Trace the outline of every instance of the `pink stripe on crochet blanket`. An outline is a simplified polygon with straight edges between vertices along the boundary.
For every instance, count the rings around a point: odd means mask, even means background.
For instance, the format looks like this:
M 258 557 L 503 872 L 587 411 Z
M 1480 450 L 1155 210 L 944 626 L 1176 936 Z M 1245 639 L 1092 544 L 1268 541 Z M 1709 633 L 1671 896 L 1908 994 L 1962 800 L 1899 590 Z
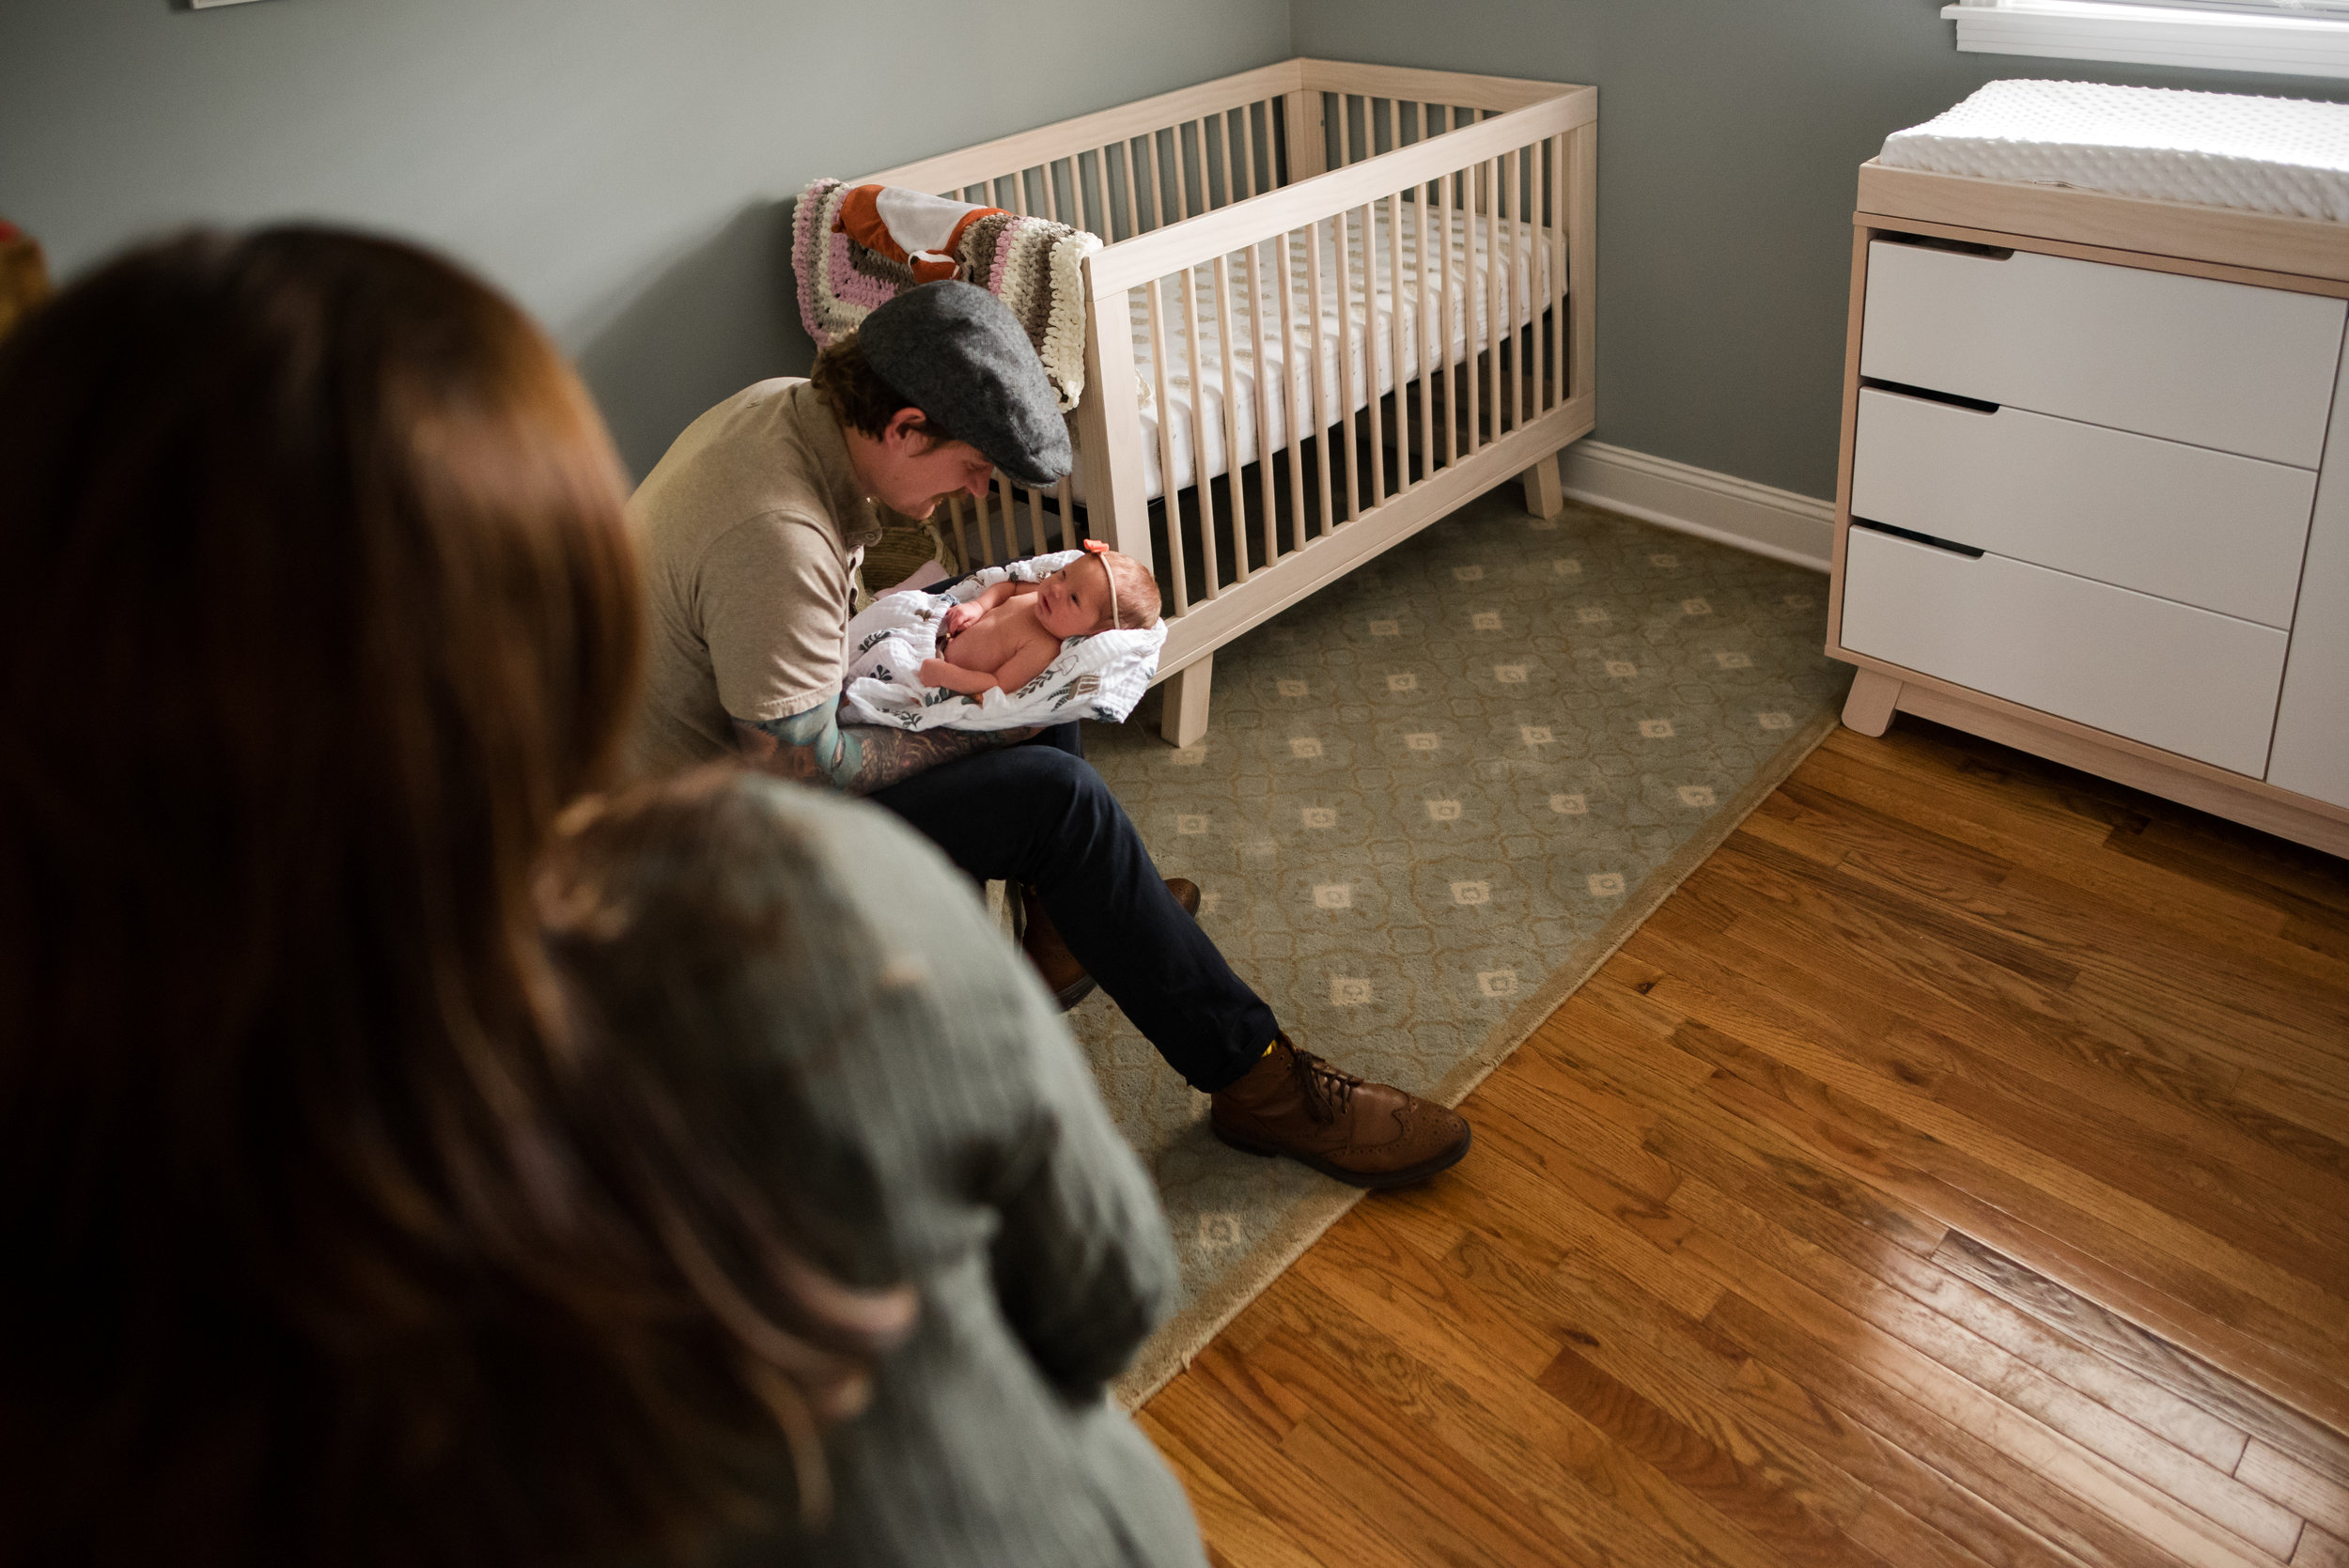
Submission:
M 871 276 L 854 266 L 848 248 L 852 242 L 844 232 L 832 235 L 829 278 L 834 299 L 842 303 L 870 310 L 894 297 L 896 289 L 883 280 Z
M 999 233 L 987 287 L 991 293 L 1001 296 L 1006 269 L 1010 263 L 1017 241 L 1024 229 L 1041 221 L 1024 216 L 1004 226 Z

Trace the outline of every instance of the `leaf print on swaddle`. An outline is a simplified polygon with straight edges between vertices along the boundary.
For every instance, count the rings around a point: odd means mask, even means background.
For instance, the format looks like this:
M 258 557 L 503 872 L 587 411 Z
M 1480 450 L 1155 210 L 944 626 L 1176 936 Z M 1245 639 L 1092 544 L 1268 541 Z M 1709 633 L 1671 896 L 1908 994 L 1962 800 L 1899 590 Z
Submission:
M 1073 701 L 1092 695 L 1100 689 L 1101 681 L 1098 674 L 1086 674 L 1077 677 L 1054 693 L 1051 708 L 1058 710 Z

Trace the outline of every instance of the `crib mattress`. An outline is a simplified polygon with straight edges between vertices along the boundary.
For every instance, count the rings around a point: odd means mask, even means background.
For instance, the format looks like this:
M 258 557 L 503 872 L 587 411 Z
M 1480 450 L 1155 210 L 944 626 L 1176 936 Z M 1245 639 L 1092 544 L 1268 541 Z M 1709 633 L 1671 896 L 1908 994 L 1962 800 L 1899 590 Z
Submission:
M 1399 203 L 1403 336 L 1399 379 L 1393 334 L 1395 287 L 1388 212 L 1376 207 L 1369 240 L 1371 299 L 1362 298 L 1364 234 L 1359 218 L 1345 225 L 1349 265 L 1341 272 L 1330 225 L 1320 225 L 1321 328 L 1313 328 L 1307 241 L 1290 236 L 1290 333 L 1284 340 L 1276 279 L 1277 243 L 1270 240 L 1224 258 L 1231 289 L 1232 367 L 1222 365 L 1221 313 L 1212 262 L 1194 270 L 1188 302 L 1179 277 L 1160 282 L 1159 320 L 1167 358 L 1165 408 L 1160 408 L 1147 300 L 1139 288 L 1131 298 L 1131 325 L 1139 389 L 1145 490 L 1153 500 L 1165 494 L 1159 432 L 1161 418 L 1168 420 L 1176 489 L 1198 483 L 1202 465 L 1192 436 L 1192 406 L 1198 401 L 1205 427 L 1204 472 L 1208 478 L 1228 474 L 1234 462 L 1223 427 L 1225 398 L 1230 397 L 1237 423 L 1237 461 L 1244 466 L 1259 458 L 1258 385 L 1287 374 L 1289 396 L 1272 396 L 1265 421 L 1273 451 L 1286 445 L 1291 403 L 1310 419 L 1314 383 L 1308 368 L 1317 358 L 1324 409 L 1332 421 L 1421 375 L 1420 210 L 1414 203 Z M 1489 281 L 1495 270 L 1504 274 L 1502 334 L 1536 318 L 1550 298 L 1551 248 L 1538 232 L 1508 221 L 1455 211 L 1450 225 L 1449 308 L 1437 311 L 1425 335 L 1449 339 L 1442 364 L 1459 364 L 1490 339 Z M 1340 340 L 1339 278 L 1349 278 L 1350 341 Z M 1430 300 L 1442 303 L 1444 273 L 1429 236 Z M 1193 375 L 1188 326 L 1193 301 L 1198 314 L 1199 365 Z
M 2337 222 L 2349 222 L 2349 104 L 2182 90 L 2051 81 L 2012 80 L 1991 83 L 1931 121 L 1888 136 L 1879 162 L 1889 166 L 2005 180 L 2066 185 L 2135 196 Z

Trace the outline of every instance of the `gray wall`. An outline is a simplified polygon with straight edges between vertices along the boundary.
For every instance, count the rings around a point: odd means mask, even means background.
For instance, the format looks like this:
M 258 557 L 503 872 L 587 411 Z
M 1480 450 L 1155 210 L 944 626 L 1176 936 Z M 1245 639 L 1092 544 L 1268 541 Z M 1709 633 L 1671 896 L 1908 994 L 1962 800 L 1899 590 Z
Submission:
M 904 0 L 875 6 L 793 0 L 278 0 L 192 12 L 164 0 L 0 0 L 0 211 L 39 235 L 63 273 L 167 225 L 316 215 L 391 229 L 444 247 L 510 288 L 576 354 L 639 473 L 700 409 L 754 379 L 802 368 L 810 352 L 787 288 L 786 198 L 816 174 L 850 175 L 1299 53 L 1598 84 L 1601 94 L 1600 440 L 1812 495 L 1831 493 L 1854 171 L 1890 131 L 1922 120 L 1993 77 L 2036 75 L 2349 99 L 2349 85 L 1957 54 L 1936 0 Z
M 641 474 L 692 415 L 752 380 L 803 368 L 811 352 L 788 289 L 786 200 L 815 175 L 848 176 L 1284 57 L 1288 17 L 1283 0 L 283 0 L 194 11 L 160 0 L 0 0 L 0 212 L 39 237 L 64 276 L 150 231 L 197 221 L 240 224 L 296 214 L 360 224 L 424 240 L 471 263 L 516 295 L 577 355 L 630 462 Z
M 2308 98 L 2349 99 L 2349 82 L 2104 66 L 2092 62 L 1958 53 L 1935 0 L 1290 0 L 1296 54 L 1593 84 L 1600 87 L 1599 417 L 1595 439 L 1811 495 L 1832 496 L 1856 171 L 1890 132 L 1923 121 L 1993 78 L 2044 77 Z

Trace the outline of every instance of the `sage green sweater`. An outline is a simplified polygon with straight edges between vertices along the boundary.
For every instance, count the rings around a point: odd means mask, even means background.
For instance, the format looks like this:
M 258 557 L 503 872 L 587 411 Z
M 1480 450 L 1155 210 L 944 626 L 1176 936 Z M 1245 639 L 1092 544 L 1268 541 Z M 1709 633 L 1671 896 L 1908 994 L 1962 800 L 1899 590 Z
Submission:
M 707 1118 L 750 1174 L 784 1200 L 824 1264 L 851 1283 L 912 1282 L 921 1296 L 917 1327 L 880 1365 L 871 1406 L 828 1440 L 837 1509 L 832 1526 L 814 1539 L 793 1531 L 737 1543 L 723 1562 L 945 1568 L 1204 1568 L 1204 1552 L 1183 1492 L 1150 1443 L 1104 1392 L 1167 1309 L 1177 1275 L 1153 1184 L 1108 1118 L 1085 1063 L 1033 973 L 986 919 L 974 888 L 933 846 L 879 809 L 751 775 L 740 784 L 772 820 L 772 843 L 710 869 L 637 868 L 637 928 L 677 959 L 641 970 L 679 977 L 615 1010 L 614 1024 L 646 1036 L 723 1041 L 726 1094 Z M 744 950 L 743 930 L 781 930 Z

